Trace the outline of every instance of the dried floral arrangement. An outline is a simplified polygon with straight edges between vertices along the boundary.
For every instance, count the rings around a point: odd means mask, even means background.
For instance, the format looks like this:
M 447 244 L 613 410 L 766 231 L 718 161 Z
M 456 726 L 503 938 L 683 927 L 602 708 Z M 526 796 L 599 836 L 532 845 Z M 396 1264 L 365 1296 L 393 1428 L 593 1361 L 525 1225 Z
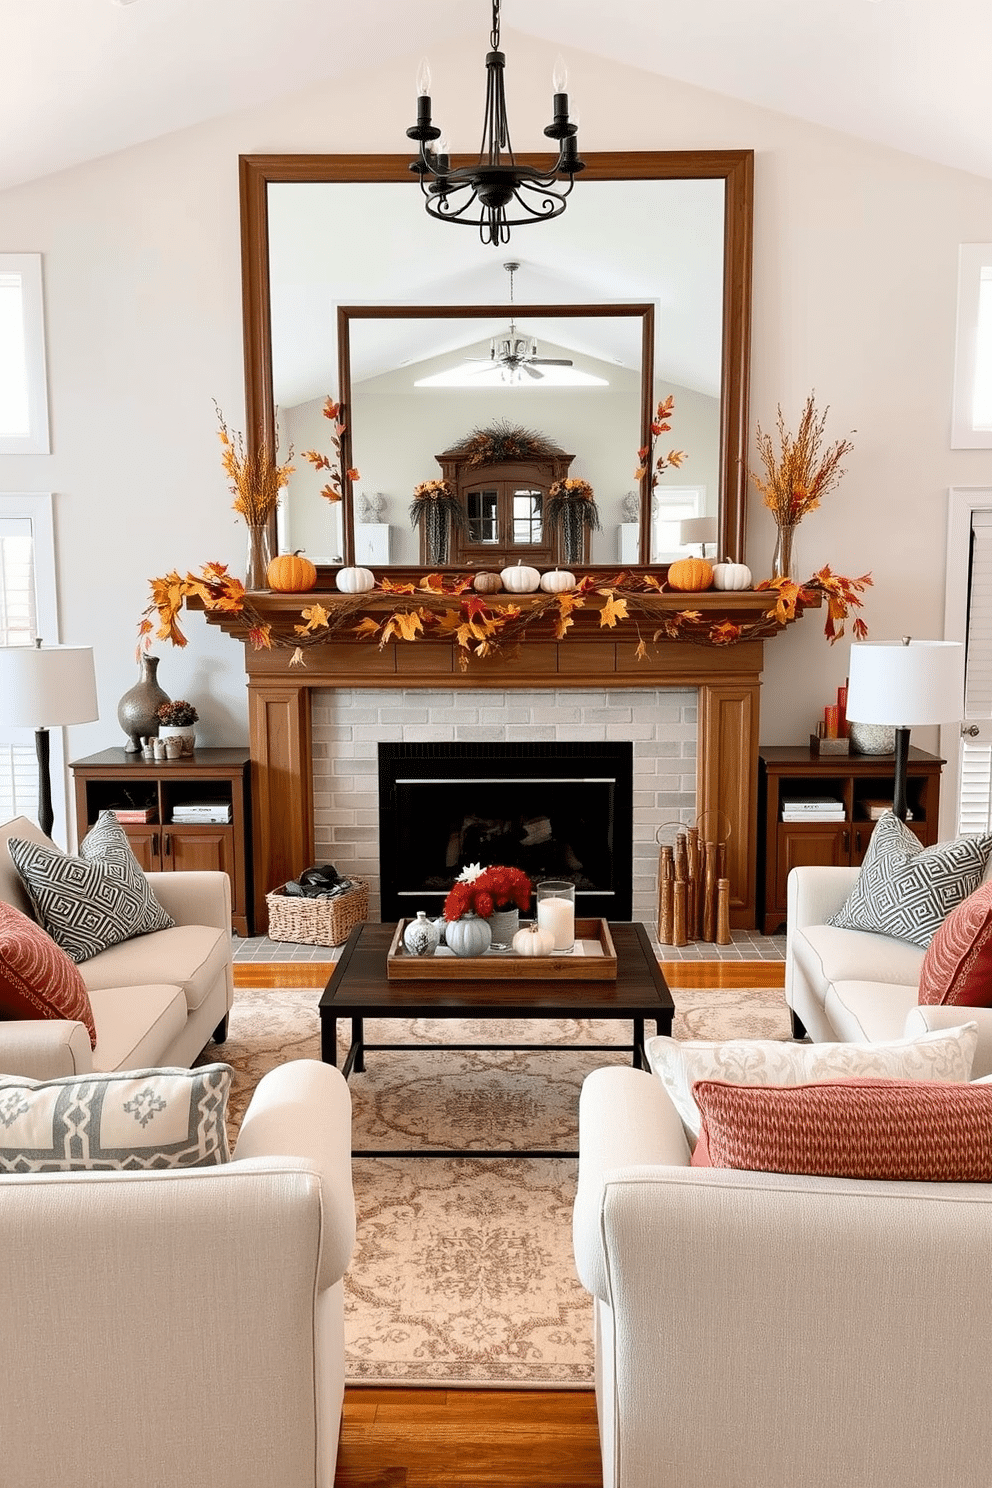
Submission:
M 472 864 L 461 873 L 446 898 L 444 906 L 444 918 L 448 921 L 456 921 L 470 912 L 488 920 L 496 911 L 516 908 L 526 913 L 529 906 L 532 888 L 530 879 L 520 869 L 503 866 L 492 866 L 484 869 L 478 864 Z
M 231 491 L 235 498 L 233 506 L 250 527 L 264 526 L 277 508 L 280 490 L 285 487 L 295 468 L 291 463 L 293 452 L 291 446 L 284 464 L 277 463 L 276 452 L 264 443 L 253 452 L 247 451 L 243 435 L 229 430 L 219 406 L 214 399 L 219 425 L 218 436 L 222 446 L 222 465 L 229 478 Z
M 757 426 L 756 447 L 764 472 L 764 478 L 752 472 L 751 477 L 779 526 L 794 526 L 809 512 L 817 508 L 823 496 L 836 486 L 844 472 L 841 462 L 855 447 L 848 439 L 839 440 L 824 450 L 823 444 L 829 406 L 818 414 L 812 392 L 806 401 L 795 437 L 786 428 L 781 405 L 777 410 L 778 450 L 771 435 Z
M 464 510 L 453 487 L 447 480 L 435 479 L 419 483 L 415 488 L 409 512 L 412 527 L 418 527 L 429 520 L 432 512 L 445 517 L 453 524 L 458 525 L 464 522 Z
M 156 716 L 161 724 L 166 726 L 186 728 L 194 724 L 200 719 L 197 710 L 189 701 L 179 699 L 162 703 L 156 710 Z
M 671 431 L 671 424 L 667 421 L 674 412 L 674 395 L 669 395 L 665 400 L 659 401 L 650 428 L 650 435 L 648 444 L 638 450 L 638 465 L 634 475 L 635 480 L 640 481 L 651 471 L 650 489 L 654 490 L 660 477 L 667 469 L 680 467 L 687 457 L 686 451 L 672 449 L 666 454 L 659 454 L 655 459 L 654 452 L 655 443 L 660 434 Z
M 331 443 L 335 453 L 334 461 L 315 450 L 303 451 L 303 458 L 313 465 L 316 471 L 329 473 L 327 482 L 318 493 L 332 503 L 342 501 L 346 480 L 353 483 L 360 480 L 360 472 L 353 467 L 344 472 L 341 439 L 346 427 L 340 418 L 340 404 L 327 396 L 322 409 L 323 416 L 332 422 L 334 427 Z
M 483 466 L 517 460 L 536 460 L 562 457 L 567 453 L 552 440 L 537 432 L 513 425 L 506 421 L 499 421 L 484 429 L 477 429 L 448 449 L 447 455 L 457 457 L 467 456 L 469 466 Z

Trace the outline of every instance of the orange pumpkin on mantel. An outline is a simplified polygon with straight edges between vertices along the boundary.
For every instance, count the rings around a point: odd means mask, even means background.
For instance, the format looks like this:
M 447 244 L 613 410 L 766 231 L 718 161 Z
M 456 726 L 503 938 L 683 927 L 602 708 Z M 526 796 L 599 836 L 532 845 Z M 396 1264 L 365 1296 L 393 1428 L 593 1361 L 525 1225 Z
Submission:
M 301 549 L 293 553 L 280 555 L 271 560 L 267 569 L 267 583 L 270 588 L 279 592 L 305 592 L 313 588 L 317 580 L 317 571 L 315 565 L 308 559 L 302 556 Z
M 668 587 L 676 591 L 695 592 L 707 590 L 712 586 L 714 577 L 713 566 L 707 559 L 695 557 L 689 557 L 674 561 L 669 567 L 667 581 Z

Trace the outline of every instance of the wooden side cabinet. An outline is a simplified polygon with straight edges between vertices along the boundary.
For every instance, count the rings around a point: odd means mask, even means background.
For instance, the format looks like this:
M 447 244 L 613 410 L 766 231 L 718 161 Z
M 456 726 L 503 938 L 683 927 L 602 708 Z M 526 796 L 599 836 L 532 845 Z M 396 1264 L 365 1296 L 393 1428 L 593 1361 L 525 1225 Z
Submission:
M 233 930 L 242 937 L 252 934 L 252 893 L 250 863 L 250 759 L 247 749 L 198 748 L 192 758 L 154 763 L 115 747 L 70 764 L 74 782 L 77 833 L 80 841 L 104 809 L 145 811 L 148 821 L 122 822 L 134 854 L 145 871 L 222 870 L 231 880 Z M 230 807 L 229 822 L 175 822 L 174 813 L 185 804 L 221 802 Z
M 808 746 L 759 746 L 759 807 L 758 882 L 764 898 L 758 921 L 767 935 L 784 928 L 787 910 L 787 879 L 792 867 L 859 865 L 864 858 L 874 823 L 871 814 L 874 803 L 893 800 L 895 755 L 815 755 Z M 912 817 L 907 823 L 926 847 L 937 841 L 939 783 L 943 759 L 911 746 L 907 771 L 907 798 Z M 791 800 L 825 796 L 841 802 L 842 821 L 782 821 L 783 806 Z

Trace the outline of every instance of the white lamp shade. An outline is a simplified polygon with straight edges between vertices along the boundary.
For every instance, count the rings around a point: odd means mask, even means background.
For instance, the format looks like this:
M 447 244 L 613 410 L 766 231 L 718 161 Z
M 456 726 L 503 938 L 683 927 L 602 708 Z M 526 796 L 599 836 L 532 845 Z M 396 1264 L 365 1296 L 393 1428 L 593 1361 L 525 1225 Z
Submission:
M 680 524 L 679 540 L 681 545 L 697 543 L 717 542 L 717 520 L 713 515 L 682 520 Z
M 0 647 L 0 722 L 6 726 L 47 727 L 95 721 L 99 715 L 92 647 L 48 646 L 8 647 Z
M 851 646 L 846 715 L 851 721 L 907 728 L 917 725 L 933 725 L 953 721 L 962 717 L 964 702 L 964 647 L 962 643 L 951 641 L 911 640 L 908 645 L 897 642 L 857 642 Z

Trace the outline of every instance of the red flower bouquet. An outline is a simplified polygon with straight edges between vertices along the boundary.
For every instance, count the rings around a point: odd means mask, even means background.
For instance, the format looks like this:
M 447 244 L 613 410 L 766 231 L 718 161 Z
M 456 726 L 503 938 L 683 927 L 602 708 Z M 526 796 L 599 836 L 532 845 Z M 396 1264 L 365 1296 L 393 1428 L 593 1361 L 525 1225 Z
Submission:
M 474 864 L 471 869 L 466 869 L 450 891 L 445 901 L 444 916 L 447 921 L 456 921 L 470 912 L 488 920 L 497 910 L 516 908 L 525 912 L 530 905 L 531 881 L 521 870 L 512 867 L 494 866 L 481 870 Z

